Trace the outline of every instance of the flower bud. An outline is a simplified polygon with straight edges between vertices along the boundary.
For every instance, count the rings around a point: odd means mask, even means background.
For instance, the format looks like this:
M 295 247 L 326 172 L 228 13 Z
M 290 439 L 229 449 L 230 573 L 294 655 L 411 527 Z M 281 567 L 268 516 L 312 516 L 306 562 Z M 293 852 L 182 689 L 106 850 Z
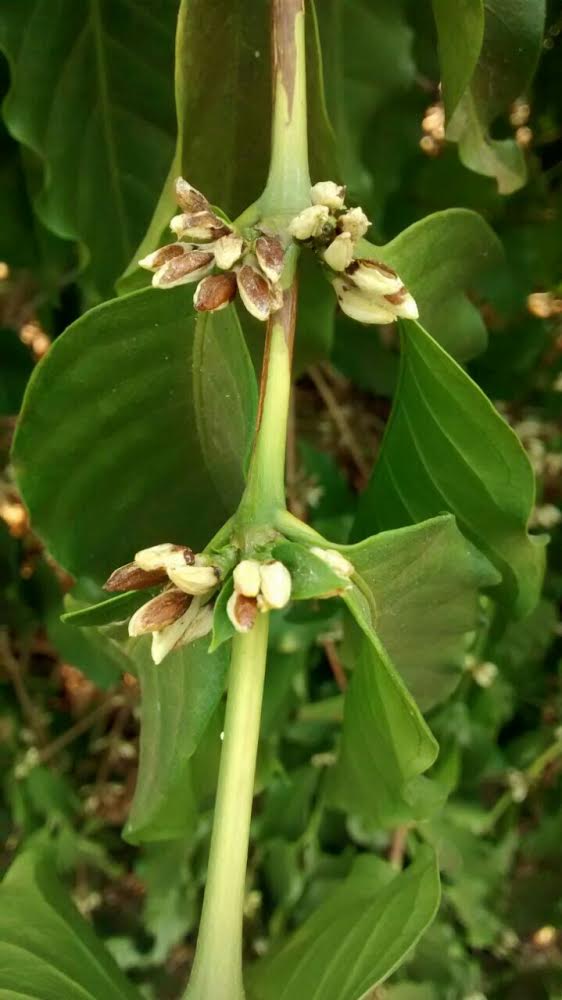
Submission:
M 281 242 L 277 237 L 263 234 L 257 238 L 255 245 L 255 251 L 258 262 L 262 270 L 271 283 L 275 284 L 279 279 L 283 270 L 284 258 L 284 251 Z
M 346 192 L 345 186 L 340 185 L 332 181 L 317 182 L 311 189 L 311 199 L 314 205 L 322 205 L 327 207 L 332 210 L 340 210 L 344 207 Z
M 516 769 L 512 769 L 508 772 L 507 781 L 512 798 L 515 803 L 521 803 L 526 799 L 528 792 L 528 782 L 524 773 Z
M 398 292 L 388 295 L 384 295 L 384 299 L 390 303 L 396 316 L 413 320 L 418 318 L 419 314 L 417 305 L 413 297 L 404 286 Z
M 140 568 L 135 562 L 131 562 L 114 570 L 104 585 L 104 589 L 109 592 L 123 592 L 144 589 L 167 582 L 167 572 L 162 568 L 158 568 L 147 571 Z
M 238 563 L 233 572 L 233 578 L 235 590 L 246 597 L 257 597 L 261 587 L 260 565 L 256 560 L 250 559 L 245 559 Z
M 138 261 L 139 266 L 148 270 L 155 271 L 162 267 L 172 259 L 184 256 L 186 252 L 195 248 L 190 244 L 180 242 L 176 242 L 159 248 Z
M 150 632 L 158 631 L 173 623 L 185 613 L 191 601 L 191 596 L 176 588 L 172 588 L 165 591 L 143 605 L 134 613 L 129 622 L 128 631 L 130 636 L 134 637 Z
M 322 560 L 331 569 L 337 574 L 346 578 L 350 578 L 354 572 L 354 565 L 336 550 L 324 549 L 316 546 L 312 546 L 310 551 L 318 558 Z
M 229 270 L 240 258 L 244 249 L 244 240 L 238 235 L 232 232 L 221 237 L 214 245 L 215 262 L 218 267 L 223 270 Z
M 344 279 L 335 278 L 333 284 L 342 311 L 351 318 L 364 324 L 387 324 L 395 321 L 395 316 L 390 307 L 386 308 L 382 305 L 380 299 L 368 295 L 359 289 L 351 287 Z
M 186 238 L 197 242 L 215 240 L 229 233 L 229 229 L 221 219 L 210 210 L 206 209 L 198 212 L 178 215 L 173 218 L 170 223 L 170 228 L 180 240 Z
M 472 671 L 473 678 L 478 685 L 484 688 L 489 688 L 494 682 L 498 674 L 498 668 L 496 664 L 490 661 L 484 661 L 475 666 Z
M 338 219 L 338 226 L 341 231 L 349 233 L 355 242 L 362 238 L 366 233 L 371 223 L 363 211 L 359 206 L 348 211 Z
M 214 566 L 192 565 L 181 568 L 168 567 L 168 575 L 171 581 L 178 587 L 186 593 L 194 595 L 199 595 L 204 594 L 216 587 L 219 581 L 220 577 Z
M 244 305 L 250 314 L 260 321 L 267 320 L 272 310 L 272 299 L 270 285 L 266 278 L 254 267 L 250 264 L 244 264 L 237 273 L 237 286 Z
M 352 283 L 366 293 L 381 295 L 391 295 L 401 291 L 403 286 L 402 281 L 394 270 L 382 262 L 369 259 L 359 259 L 352 262 L 346 272 L 351 277 Z
M 214 312 L 225 308 L 235 298 L 237 286 L 236 277 L 233 272 L 206 276 L 198 285 L 195 292 L 193 301 L 196 310 L 206 312 Z
M 271 608 L 277 609 L 282 608 L 289 602 L 292 588 L 291 576 L 287 568 L 279 560 L 260 564 L 261 594 L 263 601 L 263 609 L 267 610 Z
M 250 631 L 254 624 L 258 611 L 257 601 L 256 597 L 247 596 L 235 590 L 227 602 L 227 613 L 230 620 L 238 632 L 243 633 Z
M 324 260 L 329 267 L 335 271 L 344 271 L 351 263 L 353 259 L 353 241 L 351 236 L 348 232 L 343 232 L 336 236 L 324 253 Z
M 145 571 L 158 570 L 167 570 L 168 565 L 193 565 L 195 558 L 193 551 L 188 547 L 170 543 L 162 543 L 157 545 L 141 550 L 135 554 L 134 560 L 135 564 Z
M 194 249 L 184 254 L 180 257 L 175 257 L 158 270 L 153 276 L 152 283 L 154 287 L 168 288 L 196 281 L 205 276 L 212 269 L 214 260 L 213 254 L 208 251 Z
M 199 598 L 194 598 L 184 614 L 174 622 L 163 629 L 154 632 L 152 638 L 152 657 L 155 664 L 161 663 L 165 656 L 174 649 L 200 638 L 211 631 L 213 622 L 213 609 L 210 603 L 202 607 Z
M 292 219 L 288 228 L 291 235 L 296 239 L 301 240 L 305 240 L 322 235 L 333 223 L 330 217 L 329 209 L 324 205 L 314 205 L 305 209 Z
M 175 182 L 175 188 L 176 200 L 178 205 L 184 213 L 196 213 L 208 209 L 209 205 L 208 201 L 204 195 L 192 186 L 182 177 L 178 177 Z

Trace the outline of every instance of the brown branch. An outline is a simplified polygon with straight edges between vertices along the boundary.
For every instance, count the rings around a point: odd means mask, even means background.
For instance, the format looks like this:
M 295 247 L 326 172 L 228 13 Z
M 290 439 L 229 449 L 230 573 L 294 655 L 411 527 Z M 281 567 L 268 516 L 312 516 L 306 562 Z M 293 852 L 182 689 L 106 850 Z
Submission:
M 346 691 L 348 684 L 347 677 L 334 642 L 327 639 L 322 641 L 322 646 L 338 687 L 342 692 Z
M 23 717 L 33 732 L 36 743 L 40 746 L 46 742 L 47 738 L 46 728 L 39 712 L 30 697 L 23 681 L 22 670 L 22 660 L 18 661 L 13 654 L 8 634 L 4 629 L 0 633 L 0 657 L 12 683 Z
M 364 484 L 369 480 L 370 469 L 356 440 L 351 427 L 337 399 L 324 375 L 317 366 L 313 366 L 307 371 L 340 434 L 341 440 L 351 456 Z

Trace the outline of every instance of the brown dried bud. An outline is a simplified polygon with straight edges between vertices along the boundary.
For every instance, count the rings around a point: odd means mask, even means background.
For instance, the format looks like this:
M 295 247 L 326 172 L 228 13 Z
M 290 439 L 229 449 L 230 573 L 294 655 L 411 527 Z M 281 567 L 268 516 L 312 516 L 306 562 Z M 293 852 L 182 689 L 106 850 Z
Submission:
M 138 636 L 149 632 L 160 631 L 174 622 L 183 615 L 189 606 L 192 599 L 190 595 L 177 588 L 171 588 L 158 595 L 139 608 L 130 619 L 128 630 L 130 636 Z
M 246 308 L 252 316 L 261 321 L 267 320 L 272 310 L 272 302 L 270 285 L 266 278 L 253 265 L 247 264 L 240 268 L 237 275 L 237 282 L 239 293 Z
M 213 275 L 204 278 L 198 285 L 194 295 L 194 305 L 196 310 L 213 312 L 225 308 L 235 297 L 237 288 L 236 275 L 230 271 L 226 273 Z
M 182 214 L 174 217 L 169 226 L 179 239 L 185 238 L 197 241 L 206 241 L 215 240 L 229 233 L 230 229 L 217 215 L 207 208 L 207 209 L 193 213 Z
M 244 633 L 250 631 L 253 626 L 258 613 L 258 605 L 256 597 L 247 597 L 235 590 L 227 602 L 227 613 L 230 620 L 238 632 Z
M 175 190 L 177 203 L 184 213 L 195 213 L 207 209 L 209 204 L 207 199 L 203 194 L 193 187 L 182 177 L 178 177 L 175 182 Z
M 102 588 L 109 592 L 121 592 L 144 589 L 162 584 L 167 581 L 167 574 L 165 570 L 160 568 L 147 571 L 140 568 L 134 561 L 116 569 L 110 576 Z
M 159 248 L 138 261 L 139 266 L 145 269 L 155 271 L 171 260 L 175 258 L 183 256 L 186 252 L 192 249 L 191 245 L 180 242 L 176 242 Z
M 154 275 L 152 282 L 154 287 L 167 288 L 196 281 L 205 276 L 213 268 L 214 258 L 212 252 L 195 249 L 184 254 L 180 257 L 175 257 L 158 270 Z
M 279 280 L 283 269 L 284 259 L 284 251 L 281 242 L 277 237 L 263 234 L 257 238 L 255 245 L 255 251 L 259 265 L 270 282 L 275 283 Z

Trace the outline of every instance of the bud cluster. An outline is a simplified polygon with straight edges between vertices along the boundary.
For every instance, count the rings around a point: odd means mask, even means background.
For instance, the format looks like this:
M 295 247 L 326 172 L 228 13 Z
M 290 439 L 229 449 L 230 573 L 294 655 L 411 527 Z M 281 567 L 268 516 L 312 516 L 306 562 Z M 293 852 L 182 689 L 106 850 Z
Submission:
M 351 318 L 365 324 L 388 324 L 399 318 L 417 319 L 418 311 L 415 301 L 395 271 L 385 263 L 367 258 L 354 258 L 357 245 L 369 228 L 370 221 L 360 207 L 349 209 L 345 204 L 346 188 L 331 181 L 316 183 L 311 190 L 312 205 L 301 212 L 291 220 L 289 231 L 293 238 L 312 247 L 329 269 L 331 281 L 342 311 Z
M 281 307 L 282 297 L 279 281 L 283 270 L 285 251 L 281 241 L 277 235 L 260 230 L 242 235 L 215 213 L 205 196 L 180 177 L 175 182 L 176 200 L 182 212 L 172 218 L 170 225 L 177 241 L 160 248 L 138 261 L 141 267 L 154 272 L 152 283 L 156 288 L 169 288 L 198 281 L 194 296 L 195 309 L 200 312 L 214 312 L 224 308 L 239 294 L 246 309 L 258 320 L 266 321 L 270 314 Z
M 236 630 L 243 633 L 250 631 L 255 622 L 258 612 L 264 612 L 285 607 L 290 600 L 292 588 L 291 576 L 285 565 L 279 561 L 273 560 L 262 562 L 252 559 L 244 559 L 236 565 L 233 574 L 234 590 L 227 604 L 227 613 Z
M 104 586 L 107 591 L 115 593 L 161 586 L 161 592 L 141 606 L 130 619 L 128 629 L 130 636 L 134 637 L 152 633 L 152 658 L 158 665 L 171 650 L 206 635 L 212 629 L 213 609 L 209 600 L 220 581 L 220 571 L 202 556 L 194 554 L 192 550 L 185 546 L 164 543 L 139 551 L 132 562 L 116 569 L 111 575 Z

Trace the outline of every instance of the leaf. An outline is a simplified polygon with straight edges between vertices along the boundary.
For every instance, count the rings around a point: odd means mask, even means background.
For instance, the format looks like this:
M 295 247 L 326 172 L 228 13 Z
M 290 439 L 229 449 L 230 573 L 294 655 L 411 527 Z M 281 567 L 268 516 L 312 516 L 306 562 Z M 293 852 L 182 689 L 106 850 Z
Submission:
M 443 0 L 432 0 L 437 25 L 444 94 L 448 120 L 447 138 L 458 142 L 460 160 L 470 169 L 496 179 L 500 193 L 509 194 L 521 187 L 526 181 L 526 166 L 522 151 L 512 139 L 493 140 L 490 135 L 490 127 L 498 116 L 509 108 L 510 104 L 526 90 L 534 73 L 541 49 L 545 14 L 545 0 L 464 0 L 460 11 Z
M 149 640 L 143 638 L 135 648 L 134 653 L 141 689 L 141 732 L 139 769 L 134 799 L 124 835 L 133 844 L 158 840 L 171 840 L 181 837 L 190 827 L 194 804 L 190 789 L 191 760 L 223 694 L 229 657 L 228 647 L 223 646 L 215 653 L 208 653 L 208 638 L 203 638 L 171 652 L 158 667 L 151 661 Z
M 398 273 L 415 298 L 420 312 L 420 322 L 433 332 L 436 340 L 458 360 L 464 361 L 481 352 L 486 346 L 487 334 L 480 312 L 466 297 L 466 291 L 471 288 L 482 271 L 501 260 L 502 254 L 501 244 L 490 226 L 476 213 L 465 209 L 448 209 L 431 215 L 413 224 L 384 246 L 376 247 L 364 240 L 360 245 L 358 255 L 381 260 L 391 265 Z
M 111 596 L 107 600 L 85 607 L 73 608 L 70 602 L 70 609 L 65 611 L 61 616 L 61 621 L 65 624 L 82 627 L 93 626 L 100 626 L 123 621 L 130 617 L 142 604 L 147 602 L 154 595 L 152 591 L 131 591 Z M 65 605 L 69 606 L 68 596 Z
M 455 514 L 460 528 L 502 574 L 502 583 L 493 594 L 514 616 L 523 616 L 535 606 L 540 592 L 544 562 L 544 540 L 527 535 L 527 522 L 534 503 L 534 474 L 519 440 L 475 383 L 417 323 L 408 322 L 403 328 L 400 378 L 393 409 L 373 476 L 360 501 L 353 537 L 418 522 L 447 510 Z
M 369 593 L 372 610 L 370 623 L 419 706 L 424 711 L 448 697 L 460 680 L 466 649 L 466 634 L 477 628 L 479 615 L 479 589 L 500 583 L 500 575 L 464 537 L 450 515 L 443 515 L 414 526 L 381 533 L 358 544 L 343 548 L 346 558 L 351 560 L 361 578 L 361 590 Z
M 439 879 L 434 853 L 423 849 L 411 867 L 381 885 L 380 860 L 367 855 L 358 858 L 350 875 L 281 947 L 256 965 L 250 979 L 255 1000 L 367 1000 L 375 987 L 386 979 L 402 961 L 434 918 L 439 902 Z
M 170 70 L 172 63 L 176 0 L 166 0 L 156 9 L 145 0 L 90 0 L 81 4 L 61 0 L 55 12 L 49 0 L 23 0 L 0 13 L 0 44 L 11 66 L 12 87 L 4 106 L 4 118 L 12 135 L 41 158 L 45 178 L 35 204 L 40 218 L 56 235 L 83 243 L 88 259 L 87 280 L 93 295 L 107 296 L 142 236 L 172 156 L 174 128 Z
M 29 850 L 16 858 L 0 886 L 0 997 L 4 1000 L 98 1000 L 138 1000 L 139 995 L 128 982 L 87 923 L 77 911 L 55 873 L 51 856 Z
M 276 545 L 273 551 L 273 556 L 284 564 L 291 574 L 292 586 L 291 596 L 292 600 L 306 600 L 319 597 L 334 596 L 334 592 L 340 592 L 349 586 L 349 581 L 336 573 L 320 558 L 303 545 L 285 541 Z
M 431 766 L 437 755 L 438 747 L 415 703 L 396 671 L 379 639 L 369 625 L 369 614 L 359 593 L 355 587 L 354 592 L 343 596 L 361 631 L 352 630 L 354 671 L 345 699 L 343 728 L 337 764 L 330 776 L 328 791 L 331 804 L 359 816 L 372 826 L 391 826 L 419 817 L 420 776 Z M 426 811 L 423 802 L 420 810 Z
M 233 486 L 233 469 L 238 461 L 240 492 L 243 480 L 242 465 L 253 426 L 248 425 L 237 443 L 237 455 L 228 460 L 231 491 L 228 506 L 221 502 L 206 464 L 198 435 L 193 380 L 212 382 L 215 406 L 219 405 L 220 389 L 211 371 L 195 371 L 194 348 L 195 324 L 192 312 L 192 288 L 185 286 L 160 292 L 151 288 L 104 304 L 87 313 L 58 338 L 34 374 L 27 391 L 14 446 L 14 460 L 20 488 L 36 528 L 59 563 L 75 575 L 105 580 L 113 568 L 129 561 L 140 548 L 164 541 L 181 542 L 201 550 L 239 500 Z M 223 398 L 223 419 L 232 429 L 227 440 L 235 445 L 234 426 L 242 433 L 242 415 L 250 410 L 248 399 L 241 403 L 243 392 L 253 393 L 251 364 L 240 337 L 237 357 L 221 358 L 223 373 L 230 372 Z M 233 390 L 236 374 L 246 369 L 246 378 L 238 394 Z M 218 361 L 215 351 L 205 355 L 205 365 Z M 212 463 L 215 458 L 207 438 L 206 449 Z M 236 343 L 231 327 L 229 344 Z

